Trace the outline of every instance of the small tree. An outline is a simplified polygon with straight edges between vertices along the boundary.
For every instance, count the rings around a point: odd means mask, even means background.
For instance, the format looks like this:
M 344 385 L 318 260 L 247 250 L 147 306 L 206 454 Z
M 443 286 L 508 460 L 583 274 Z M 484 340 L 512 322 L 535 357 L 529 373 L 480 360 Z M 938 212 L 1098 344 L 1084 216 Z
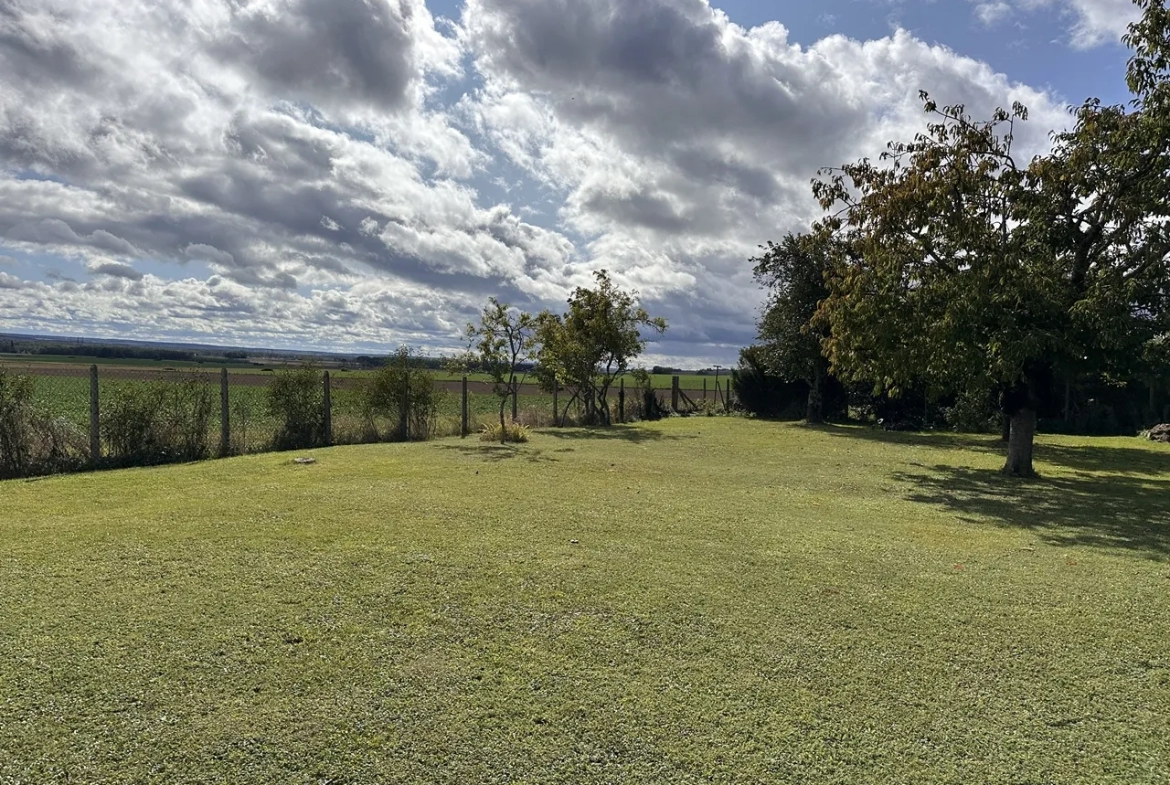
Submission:
M 653 318 L 639 305 L 637 291 L 626 292 L 616 286 L 605 269 L 594 273 L 596 288 L 577 288 L 568 301 L 569 309 L 562 317 L 546 311 L 538 316 L 537 341 L 541 348 L 537 356 L 542 383 L 546 386 L 559 383 L 573 390 L 584 406 L 587 423 L 610 425 L 612 419 L 608 402 L 608 394 L 616 378 L 630 371 L 630 364 L 644 350 L 647 340 L 641 333 L 645 329 L 660 335 L 668 328 L 663 318 Z
M 380 416 L 396 421 L 398 438 L 402 440 L 427 440 L 433 430 L 443 392 L 436 387 L 434 375 L 426 370 L 422 359 L 415 356 L 408 347 L 403 346 L 383 363 L 364 384 L 361 390 L 361 402 L 371 430 L 378 436 L 375 417 Z
M 493 297 L 483 311 L 479 325 L 467 324 L 470 357 L 494 382 L 493 389 L 499 400 L 500 441 L 506 443 L 508 432 L 505 419 L 505 412 L 509 398 L 514 399 L 528 374 L 518 376 L 519 366 L 533 359 L 535 346 L 536 320 L 529 314 L 510 307 Z

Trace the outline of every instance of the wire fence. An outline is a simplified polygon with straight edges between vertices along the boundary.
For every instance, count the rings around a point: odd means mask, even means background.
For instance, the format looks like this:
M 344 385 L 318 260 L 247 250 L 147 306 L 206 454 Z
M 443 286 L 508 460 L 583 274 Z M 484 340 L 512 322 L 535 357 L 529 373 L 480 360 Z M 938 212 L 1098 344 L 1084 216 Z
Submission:
M 154 369 L 0 362 L 0 479 L 90 469 L 163 464 L 270 451 L 347 444 L 426 439 L 471 434 L 498 420 L 502 402 L 505 418 L 534 428 L 579 424 L 584 414 L 581 401 L 564 390 L 545 392 L 536 384 L 521 384 L 512 398 L 501 402 L 491 383 L 464 379 L 439 381 L 419 371 L 416 384 L 409 376 L 400 396 L 371 394 L 372 377 L 308 369 L 289 371 Z M 682 391 L 675 376 L 670 390 L 626 390 L 623 379 L 609 398 L 613 422 L 631 422 L 673 412 L 708 410 L 732 405 L 728 391 L 718 390 L 718 396 Z

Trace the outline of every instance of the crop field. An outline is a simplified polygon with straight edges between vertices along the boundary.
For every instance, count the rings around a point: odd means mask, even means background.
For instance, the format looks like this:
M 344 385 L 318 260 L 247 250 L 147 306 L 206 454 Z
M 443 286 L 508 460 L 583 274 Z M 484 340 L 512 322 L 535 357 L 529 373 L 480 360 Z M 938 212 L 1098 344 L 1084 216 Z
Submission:
M 101 371 L 119 372 L 164 373 L 175 370 L 217 373 L 225 366 L 231 375 L 266 376 L 288 366 L 280 363 L 233 362 L 229 363 L 207 363 L 187 361 L 135 359 L 108 359 L 77 356 L 14 354 L 0 353 L 0 368 L 9 367 L 46 375 L 83 375 L 89 367 L 96 364 Z M 719 377 L 680 373 L 680 389 L 691 391 L 703 391 L 705 382 L 710 394 L 714 393 L 717 380 L 721 389 L 727 384 L 728 374 Z M 329 368 L 339 379 L 367 377 L 372 371 L 341 368 Z M 651 374 L 651 384 L 657 390 L 671 390 L 672 376 L 668 374 Z M 431 372 L 438 382 L 459 382 L 464 374 L 443 370 L 436 370 Z M 470 383 L 491 383 L 490 376 L 480 373 L 467 374 Z
M 677 418 L 639 426 L 538 431 L 528 445 L 503 447 L 465 440 L 338 447 L 307 452 L 317 463 L 295 466 L 289 453 L 0 483 L 0 780 L 4 783 L 878 783 L 1164 783 L 1170 780 L 1170 511 L 1170 452 L 1139 440 L 1039 437 L 1036 481 L 1006 481 L 998 444 L 990 438 L 886 433 L 847 427 L 811 428 L 730 418 Z

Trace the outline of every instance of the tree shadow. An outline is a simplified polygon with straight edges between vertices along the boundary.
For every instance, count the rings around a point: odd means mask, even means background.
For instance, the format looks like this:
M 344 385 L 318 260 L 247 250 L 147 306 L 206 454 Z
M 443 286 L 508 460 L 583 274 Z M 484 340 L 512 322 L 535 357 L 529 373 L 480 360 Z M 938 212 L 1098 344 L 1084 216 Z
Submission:
M 539 430 L 542 435 L 564 440 L 598 440 L 623 441 L 638 444 L 651 442 L 672 441 L 697 438 L 692 434 L 682 434 L 664 433 L 655 429 L 648 429 L 625 425 L 615 425 L 608 427 L 548 428 Z
M 806 425 L 799 426 L 830 436 L 854 439 L 880 443 L 930 447 L 989 453 L 1005 453 L 1005 446 L 998 436 L 981 434 L 959 434 L 947 432 L 919 431 L 887 431 L 873 426 L 857 425 Z
M 1033 480 L 1010 479 L 993 470 L 979 470 L 948 466 L 935 466 L 926 473 L 898 472 L 893 478 L 910 485 L 905 498 L 910 501 L 932 505 L 957 514 L 961 520 L 982 525 L 989 520 L 1000 525 L 1032 531 L 1044 542 L 1060 546 L 1088 546 L 1130 550 L 1161 561 L 1170 558 L 1170 508 L 1165 504 L 1170 495 L 1170 479 L 1143 477 L 1114 474 L 1066 476 Z
M 456 452 L 467 457 L 480 459 L 484 462 L 497 463 L 518 459 L 533 463 L 542 463 L 557 462 L 561 459 L 545 454 L 545 450 L 522 447 L 514 444 L 466 444 L 447 444 L 435 445 L 438 449 Z
M 1079 471 L 1145 475 L 1170 474 L 1170 448 L 1162 451 L 1100 444 L 1073 446 L 1039 442 L 1035 446 L 1035 460 Z M 823 425 L 819 426 L 803 426 L 827 435 L 882 443 L 958 450 L 1006 456 L 1006 445 L 999 436 L 940 432 L 913 432 L 885 431 L 874 427 Z

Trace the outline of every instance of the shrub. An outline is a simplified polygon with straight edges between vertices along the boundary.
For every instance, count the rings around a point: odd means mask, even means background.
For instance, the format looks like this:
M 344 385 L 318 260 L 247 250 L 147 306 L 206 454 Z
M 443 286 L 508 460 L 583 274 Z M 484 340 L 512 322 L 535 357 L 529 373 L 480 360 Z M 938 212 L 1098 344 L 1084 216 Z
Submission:
M 216 400 L 208 377 L 195 376 L 179 381 L 161 381 L 126 384 L 113 389 L 102 410 L 101 431 L 106 443 L 108 463 L 119 466 L 139 466 L 207 459 L 211 455 L 210 428 Z
M 369 378 L 361 390 L 361 403 L 367 431 L 376 439 L 383 438 L 376 421 L 380 418 L 387 419 L 391 424 L 385 438 L 404 439 L 403 428 L 407 431 L 405 437 L 416 442 L 433 438 L 438 422 L 438 410 L 445 392 L 436 387 L 434 376 L 423 367 L 420 360 L 412 355 L 409 349 L 403 347 Z
M 323 376 L 314 366 L 306 364 L 296 368 L 282 370 L 274 375 L 273 381 L 267 390 L 267 413 L 277 421 L 277 429 L 273 439 L 273 447 L 278 450 L 304 449 L 325 444 L 325 422 Z
M 528 441 L 532 430 L 527 426 L 517 422 L 509 422 L 504 423 L 504 437 L 501 439 L 501 425 L 497 422 L 484 425 L 480 433 L 480 440 L 486 442 L 506 442 L 522 443 Z
M 74 470 L 82 467 L 88 459 L 88 436 L 76 426 L 41 409 L 36 403 L 33 381 L 26 376 L 9 374 L 0 368 L 0 479 L 46 474 Z

